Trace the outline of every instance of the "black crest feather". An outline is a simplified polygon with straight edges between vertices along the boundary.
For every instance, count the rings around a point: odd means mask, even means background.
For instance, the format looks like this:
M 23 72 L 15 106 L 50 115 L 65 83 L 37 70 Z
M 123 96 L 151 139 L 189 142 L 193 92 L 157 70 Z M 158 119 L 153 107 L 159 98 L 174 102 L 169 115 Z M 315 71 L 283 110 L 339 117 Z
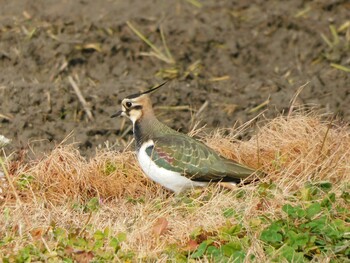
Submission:
M 130 99 L 136 98 L 142 95 L 149 94 L 154 92 L 167 83 L 169 81 L 164 81 L 164 82 L 144 92 L 130 95 L 125 98 Z

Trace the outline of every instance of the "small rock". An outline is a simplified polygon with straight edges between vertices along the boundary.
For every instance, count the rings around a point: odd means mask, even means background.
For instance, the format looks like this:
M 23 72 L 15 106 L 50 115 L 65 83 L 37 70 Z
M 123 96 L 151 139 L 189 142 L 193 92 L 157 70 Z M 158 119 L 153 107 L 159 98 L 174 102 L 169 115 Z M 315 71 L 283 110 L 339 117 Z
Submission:
M 0 148 L 2 148 L 7 145 L 11 142 L 11 140 L 2 135 L 0 135 Z

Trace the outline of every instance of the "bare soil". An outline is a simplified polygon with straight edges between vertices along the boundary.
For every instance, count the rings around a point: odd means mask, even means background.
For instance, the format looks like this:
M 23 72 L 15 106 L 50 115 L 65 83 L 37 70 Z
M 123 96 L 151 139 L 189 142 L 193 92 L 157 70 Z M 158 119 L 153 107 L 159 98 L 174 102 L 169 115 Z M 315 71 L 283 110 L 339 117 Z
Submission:
M 13 140 L 10 150 L 31 149 L 35 152 L 46 152 L 73 132 L 69 140 L 79 142 L 79 148 L 84 155 L 92 155 L 97 147 L 104 147 L 106 140 L 111 145 L 117 142 L 115 149 L 122 148 L 120 137 L 127 140 L 131 134 L 129 123 L 122 124 L 122 120 L 110 119 L 110 115 L 119 110 L 121 101 L 125 96 L 147 88 L 166 79 L 174 79 L 162 91 L 154 94 L 153 99 L 160 119 L 174 128 L 187 132 L 198 119 L 209 128 L 231 127 L 253 118 L 266 109 L 265 116 L 273 116 L 289 108 L 290 102 L 299 87 L 308 83 L 298 97 L 297 104 L 316 105 L 324 112 L 337 114 L 346 121 L 350 121 L 350 73 L 335 67 L 340 65 L 350 68 L 350 1 L 321 0 L 315 1 L 243 1 L 201 1 L 202 7 L 197 7 L 185 0 L 169 1 L 156 0 L 148 1 L 135 0 L 131 1 L 89 0 L 76 1 L 56 0 L 4 0 L 0 5 L 0 133 Z M 160 27 L 164 30 L 165 38 L 176 63 L 170 65 L 154 57 L 143 56 L 141 52 L 149 52 L 150 48 L 133 33 L 125 21 L 129 21 L 158 46 L 162 45 Z M 76 81 L 95 118 L 90 121 L 68 80 L 69 75 Z

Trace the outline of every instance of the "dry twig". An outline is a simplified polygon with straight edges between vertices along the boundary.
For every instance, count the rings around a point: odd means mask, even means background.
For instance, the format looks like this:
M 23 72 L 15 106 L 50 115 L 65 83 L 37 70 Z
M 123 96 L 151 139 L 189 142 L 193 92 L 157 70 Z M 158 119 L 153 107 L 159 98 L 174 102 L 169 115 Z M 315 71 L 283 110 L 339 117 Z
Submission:
M 92 121 L 94 120 L 92 113 L 89 106 L 88 105 L 80 90 L 80 89 L 74 80 L 71 76 L 68 76 L 68 79 L 75 92 L 87 115 L 89 120 Z
M 290 105 L 289 111 L 287 117 L 288 118 L 290 117 L 292 113 L 295 106 L 295 103 L 297 98 L 302 91 L 310 82 L 309 81 L 307 82 L 301 86 L 300 86 L 291 100 Z

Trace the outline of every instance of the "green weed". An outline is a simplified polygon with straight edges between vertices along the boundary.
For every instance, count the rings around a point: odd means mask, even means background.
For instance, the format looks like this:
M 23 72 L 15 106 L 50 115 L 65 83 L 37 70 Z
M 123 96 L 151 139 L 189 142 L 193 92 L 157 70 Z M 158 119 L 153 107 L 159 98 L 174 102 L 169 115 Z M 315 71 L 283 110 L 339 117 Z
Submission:
M 344 190 L 339 197 L 332 190 L 332 184 L 328 182 L 320 182 L 307 185 L 294 194 L 293 204 L 285 203 L 276 214 L 278 218 L 271 220 L 268 213 L 263 213 L 258 217 L 244 223 L 239 211 L 229 207 L 223 210 L 223 215 L 227 220 L 226 224 L 213 230 L 207 230 L 202 227 L 195 228 L 189 238 L 188 244 L 184 249 L 175 244 L 169 245 L 165 252 L 170 258 L 179 262 L 185 262 L 189 260 L 208 260 L 212 262 L 240 262 L 253 261 L 259 256 L 247 251 L 255 237 L 250 234 L 250 231 L 259 232 L 258 238 L 261 242 L 267 258 L 274 262 L 306 262 L 330 258 L 334 262 L 346 262 L 350 255 L 350 212 L 345 204 L 338 199 L 342 199 L 346 202 L 348 195 Z M 272 199 L 271 190 L 275 190 L 277 185 L 263 183 L 258 187 L 260 193 Z M 232 219 L 239 223 L 232 223 Z
M 101 262 L 112 261 L 118 259 L 123 260 L 121 259 L 127 260 L 132 258 L 134 254 L 127 252 L 123 252 L 119 253 L 121 249 L 121 244 L 126 241 L 127 237 L 125 233 L 119 233 L 113 236 L 109 227 L 102 230 L 91 231 L 93 230 L 84 230 L 82 233 L 80 229 L 73 228 L 69 230 L 55 226 L 51 226 L 48 230 L 41 229 L 37 229 L 25 237 L 28 240 L 28 244 L 16 252 L 13 251 L 8 253 L 2 258 L 3 262 L 36 262 L 40 261 L 59 262 Z M 2 245 L 6 240 L 7 244 L 11 241 L 2 239 Z M 32 238 L 33 242 L 29 242 Z
M 301 193 L 305 193 L 305 189 L 309 189 L 307 198 L 312 200 L 305 204 L 298 204 L 296 205 L 286 204 L 281 208 L 285 215 L 279 219 L 270 223 L 261 233 L 260 238 L 266 244 L 264 248 L 267 254 L 278 261 L 284 259 L 290 262 L 306 262 L 310 260 L 315 259 L 322 255 L 330 258 L 345 259 L 350 256 L 350 246 L 349 234 L 350 228 L 349 224 L 346 220 L 345 212 L 349 218 L 349 211 L 344 207 L 335 206 L 334 204 L 337 198 L 335 193 L 329 192 L 332 184 L 323 182 L 318 184 L 310 185 L 300 191 Z M 305 194 L 297 194 L 305 200 Z

